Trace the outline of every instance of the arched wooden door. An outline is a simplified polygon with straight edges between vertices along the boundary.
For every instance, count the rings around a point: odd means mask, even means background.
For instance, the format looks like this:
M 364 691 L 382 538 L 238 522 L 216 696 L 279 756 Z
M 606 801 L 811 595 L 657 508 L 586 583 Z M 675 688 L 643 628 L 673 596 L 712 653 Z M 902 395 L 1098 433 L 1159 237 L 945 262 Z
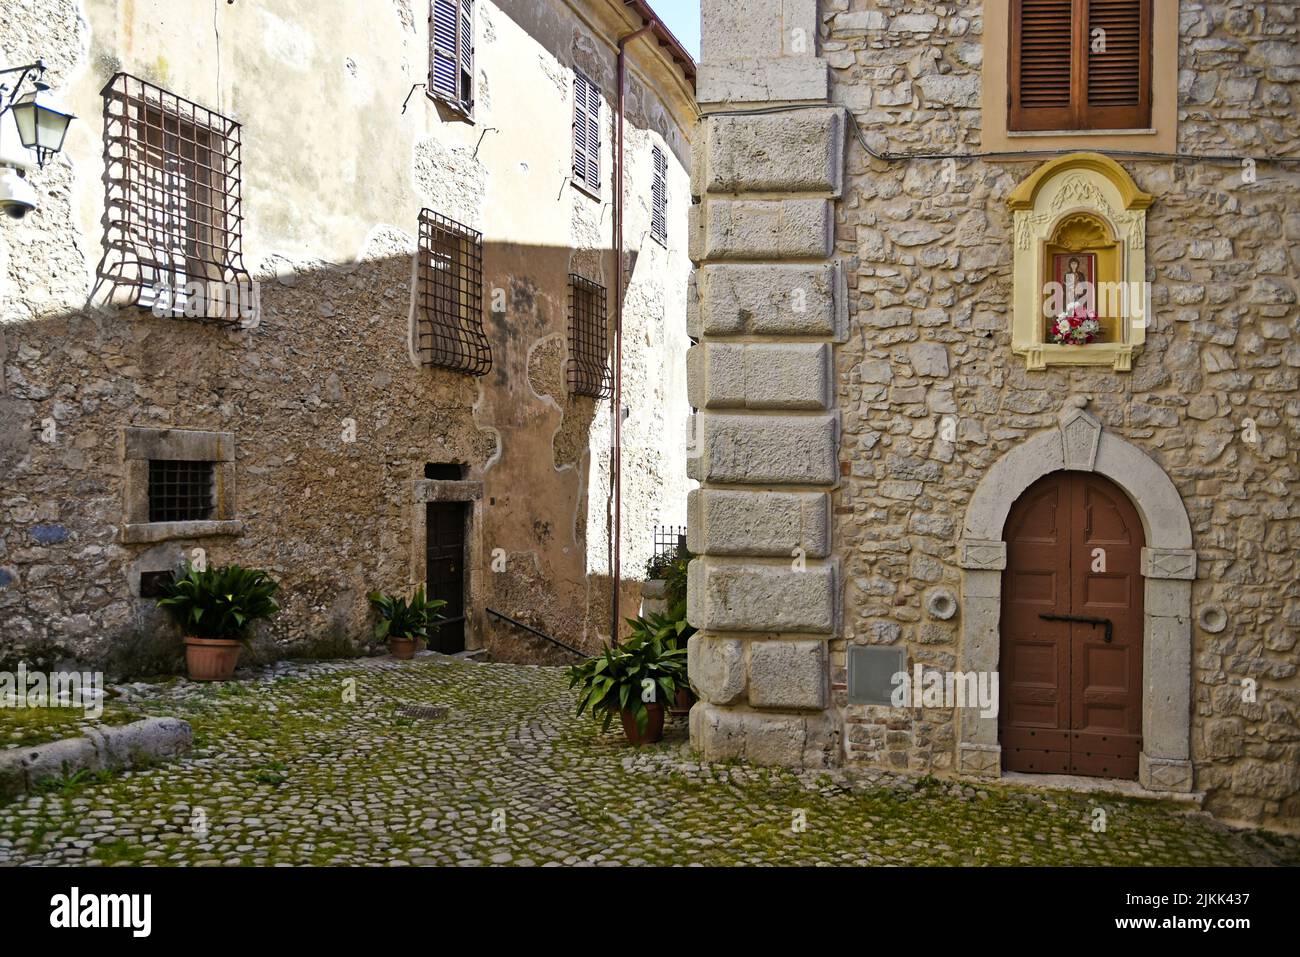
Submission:
M 1007 564 L 1002 580 L 999 728 L 1005 770 L 1136 779 L 1142 742 L 1143 584 L 1139 565 L 1144 536 L 1140 518 L 1126 495 L 1106 478 L 1087 472 L 1056 472 L 1037 481 L 1013 505 L 1006 524 Z

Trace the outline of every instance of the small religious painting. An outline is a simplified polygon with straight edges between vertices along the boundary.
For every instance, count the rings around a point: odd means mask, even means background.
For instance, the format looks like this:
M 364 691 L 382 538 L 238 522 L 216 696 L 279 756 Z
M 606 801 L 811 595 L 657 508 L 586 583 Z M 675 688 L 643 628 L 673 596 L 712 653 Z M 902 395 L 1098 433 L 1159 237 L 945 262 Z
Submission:
M 1053 278 L 1063 296 L 1064 305 L 1067 309 L 1076 304 L 1090 311 L 1095 311 L 1096 253 L 1071 252 L 1053 254 Z

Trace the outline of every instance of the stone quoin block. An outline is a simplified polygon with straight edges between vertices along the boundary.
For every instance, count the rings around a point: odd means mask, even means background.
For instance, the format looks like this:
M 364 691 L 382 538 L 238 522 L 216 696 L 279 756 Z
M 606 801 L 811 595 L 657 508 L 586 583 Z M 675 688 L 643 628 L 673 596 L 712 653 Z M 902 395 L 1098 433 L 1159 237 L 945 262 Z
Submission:
M 836 108 L 754 116 L 714 116 L 707 119 L 705 128 L 706 146 L 705 189 L 713 193 L 776 192 L 815 192 L 839 195 L 841 187 L 843 146 L 841 113 Z
M 756 708 L 818 710 L 826 707 L 826 647 L 822 640 L 790 641 L 773 639 L 749 642 L 749 703 Z
M 729 705 L 740 701 L 746 690 L 746 669 L 744 643 L 738 639 L 714 636 L 697 633 L 688 640 L 688 672 L 690 683 L 703 700 L 717 705 Z
M 700 105 L 781 101 L 826 101 L 828 91 L 828 71 L 826 61 L 822 58 L 801 56 L 797 57 L 727 60 L 700 63 L 697 80 L 697 98 Z
M 690 623 L 699 629 L 715 632 L 779 632 L 829 634 L 835 627 L 835 566 L 828 564 L 810 564 L 802 571 L 793 570 L 788 564 L 721 563 L 713 559 L 695 559 L 689 567 L 688 616 Z
M 699 336 L 764 335 L 837 336 L 847 317 L 846 299 L 840 290 L 843 277 L 838 264 L 816 265 L 765 264 L 761 265 L 709 265 L 696 271 L 696 293 L 698 297 Z
M 688 394 L 691 405 L 698 408 L 725 408 L 821 410 L 830 406 L 830 350 L 827 344 L 805 343 L 777 344 L 746 344 L 700 343 L 690 349 L 687 358 Z
M 762 4 L 740 4 L 732 0 L 705 0 L 701 5 L 701 32 L 702 60 L 709 61 L 772 58 L 784 56 L 810 55 L 815 51 L 812 39 L 818 35 L 817 0 L 771 0 Z
M 833 217 L 831 202 L 823 199 L 748 200 L 714 199 L 704 202 L 702 259 L 732 259 L 826 258 L 831 252 Z
M 690 739 L 704 761 L 744 760 L 757 765 L 796 767 L 829 767 L 839 762 L 839 730 L 835 718 L 826 712 L 814 714 L 783 714 L 722 708 L 700 701 L 692 709 L 690 716 Z
M 830 553 L 830 498 L 826 493 L 755 492 L 709 489 L 696 489 L 688 493 L 688 547 L 693 554 L 702 555 L 791 557 L 796 548 L 802 549 L 805 558 L 822 558 Z
M 834 485 L 837 474 L 836 443 L 836 418 L 832 415 L 804 415 L 800 416 L 703 414 L 694 417 L 696 451 L 693 477 L 703 482 L 765 484 Z

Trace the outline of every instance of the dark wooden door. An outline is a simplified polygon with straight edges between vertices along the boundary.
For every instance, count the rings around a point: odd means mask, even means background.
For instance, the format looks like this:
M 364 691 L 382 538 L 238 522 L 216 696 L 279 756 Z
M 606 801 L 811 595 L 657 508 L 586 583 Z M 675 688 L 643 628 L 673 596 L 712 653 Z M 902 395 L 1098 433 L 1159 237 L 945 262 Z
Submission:
M 1141 741 L 1143 590 L 1139 559 L 1145 538 L 1137 512 L 1123 492 L 1107 480 L 1090 472 L 1055 472 L 1027 489 L 1012 507 L 1004 532 L 1008 552 L 1002 587 L 999 725 L 1004 767 L 1008 770 L 1136 779 Z
M 465 592 L 464 563 L 466 521 L 465 504 L 437 502 L 426 505 L 426 542 L 427 594 L 430 599 L 441 599 L 447 603 L 440 611 L 449 621 L 430 637 L 429 647 L 433 650 L 449 654 L 464 650 L 464 596 Z

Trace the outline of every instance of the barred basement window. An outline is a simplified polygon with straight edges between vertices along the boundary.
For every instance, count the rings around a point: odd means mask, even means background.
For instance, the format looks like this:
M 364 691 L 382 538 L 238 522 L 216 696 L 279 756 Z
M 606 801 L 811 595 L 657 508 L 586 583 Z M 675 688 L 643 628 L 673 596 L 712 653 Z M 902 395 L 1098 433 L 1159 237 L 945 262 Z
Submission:
M 608 336 L 606 312 L 606 291 L 604 287 L 577 274 L 569 274 L 570 312 L 568 377 L 571 393 L 601 399 L 612 396 L 612 377 L 608 362 Z
M 652 151 L 651 219 L 651 237 L 666 247 L 667 233 L 666 219 L 667 213 L 667 163 L 665 153 L 657 146 L 653 146 Z
M 472 114 L 474 102 L 473 0 L 432 0 L 430 7 L 430 58 L 428 85 L 429 94 L 466 116 Z
M 254 314 L 253 286 L 242 261 L 241 145 L 239 123 L 128 74 L 118 72 L 104 89 L 104 150 L 106 197 L 104 252 L 97 269 L 97 287 L 109 285 L 108 300 L 153 310 L 156 314 L 233 323 Z
M 149 522 L 205 521 L 212 518 L 214 509 L 213 501 L 214 463 L 210 461 L 149 460 L 148 488 Z
M 598 88 L 589 78 L 579 71 L 575 71 L 574 80 L 573 147 L 573 178 L 576 183 L 598 194 L 600 189 L 600 167 L 601 141 L 600 128 L 601 96 Z
M 479 376 L 486 374 L 492 367 L 491 349 L 482 325 L 482 239 L 480 233 L 426 208 L 421 212 L 417 302 L 419 311 L 418 344 L 423 364 L 456 370 Z

